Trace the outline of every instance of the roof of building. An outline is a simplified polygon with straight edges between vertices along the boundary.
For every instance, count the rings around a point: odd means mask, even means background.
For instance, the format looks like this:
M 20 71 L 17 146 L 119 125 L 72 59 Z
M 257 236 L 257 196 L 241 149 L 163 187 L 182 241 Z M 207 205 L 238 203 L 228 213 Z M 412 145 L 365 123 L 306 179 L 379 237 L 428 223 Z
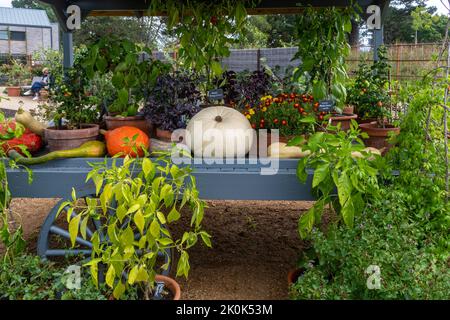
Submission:
M 0 25 L 28 26 L 39 27 L 51 27 L 50 21 L 45 10 L 31 9 L 16 8 L 0 7 Z

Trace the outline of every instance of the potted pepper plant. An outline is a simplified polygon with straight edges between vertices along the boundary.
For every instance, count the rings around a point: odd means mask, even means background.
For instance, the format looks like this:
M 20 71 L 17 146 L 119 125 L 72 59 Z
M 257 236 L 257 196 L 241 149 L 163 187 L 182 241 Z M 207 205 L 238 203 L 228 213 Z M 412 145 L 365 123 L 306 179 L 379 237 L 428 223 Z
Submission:
M 83 52 L 78 52 L 72 68 L 67 70 L 64 76 L 55 76 L 55 85 L 50 88 L 50 94 L 48 103 L 39 106 L 38 111 L 41 117 L 54 123 L 52 125 L 44 129 L 44 135 L 50 151 L 73 149 L 78 147 L 88 141 L 92 141 L 98 139 L 99 129 L 99 117 L 100 113 L 98 108 L 99 100 L 88 92 L 89 81 L 85 76 L 83 69 L 81 65 Z
M 352 88 L 349 101 L 354 104 L 359 114 L 361 114 L 363 121 L 360 125 L 361 131 L 367 133 L 369 137 L 365 140 L 365 144 L 369 147 L 373 147 L 379 149 L 383 149 L 384 154 L 390 149 L 391 145 L 388 140 L 392 135 L 396 135 L 400 133 L 400 128 L 392 124 L 391 101 L 389 75 L 389 70 L 390 66 L 387 62 L 387 48 L 383 46 L 378 49 L 378 59 L 370 68 L 361 63 L 358 75 Z
M 125 158 L 122 165 L 116 164 L 117 159 L 112 160 L 116 163 L 112 167 L 104 163 L 95 164 L 87 179 L 96 183 L 97 191 L 96 197 L 86 199 L 86 206 L 77 200 L 75 190 L 73 200 L 62 204 L 60 215 L 65 207 L 68 221 L 72 246 L 76 245 L 77 236 L 91 241 L 93 245 L 91 260 L 85 265 L 90 268 L 92 281 L 98 286 L 100 281 L 99 271 L 103 270 L 105 284 L 112 292 L 115 299 L 123 298 L 129 292 L 137 289 L 142 299 L 180 299 L 180 287 L 174 280 L 160 274 L 169 274 L 175 253 L 179 256 L 176 268 L 176 276 L 188 276 L 190 268 L 188 250 L 201 240 L 206 246 L 211 247 L 210 235 L 202 227 L 205 204 L 199 197 L 190 166 L 179 167 L 172 163 L 170 153 L 161 153 L 155 162 L 148 158 Z M 169 227 L 176 225 L 181 216 L 189 214 L 190 223 L 179 237 L 169 232 Z M 92 218 L 103 222 L 93 233 L 86 233 L 87 221 Z M 164 283 L 165 289 L 161 288 L 160 283 Z M 105 242 L 104 235 L 108 237 Z
M 378 60 L 376 61 L 370 66 L 362 60 L 360 64 L 356 76 L 348 90 L 347 103 L 354 107 L 355 111 L 358 115 L 358 123 L 369 123 L 377 120 L 377 119 L 386 115 L 383 106 L 387 106 L 390 102 L 389 89 L 389 67 L 386 48 L 381 46 L 378 51 Z

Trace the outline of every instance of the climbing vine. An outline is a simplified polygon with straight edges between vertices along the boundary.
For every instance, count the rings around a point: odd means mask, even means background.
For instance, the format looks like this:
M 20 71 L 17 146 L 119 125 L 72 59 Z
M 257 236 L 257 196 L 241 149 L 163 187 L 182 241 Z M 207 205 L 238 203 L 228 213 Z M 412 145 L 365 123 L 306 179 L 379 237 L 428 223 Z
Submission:
M 230 56 L 230 46 L 237 42 L 242 31 L 247 18 L 247 8 L 256 5 L 253 1 L 238 0 L 203 1 L 196 0 L 186 1 L 168 0 L 170 1 L 154 0 L 149 11 L 168 13 L 168 29 L 173 35 L 179 39 L 179 58 L 184 67 L 191 68 L 201 74 L 205 77 L 205 84 L 204 91 L 211 90 L 214 86 L 213 82 L 215 77 L 221 75 L 223 71 L 218 58 Z

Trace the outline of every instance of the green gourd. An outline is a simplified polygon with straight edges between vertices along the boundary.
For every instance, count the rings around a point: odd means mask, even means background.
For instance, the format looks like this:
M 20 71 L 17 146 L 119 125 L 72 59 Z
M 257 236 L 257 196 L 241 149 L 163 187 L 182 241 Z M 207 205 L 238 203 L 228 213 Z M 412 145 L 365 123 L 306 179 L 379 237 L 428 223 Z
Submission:
M 54 151 L 39 157 L 29 158 L 24 157 L 14 150 L 8 151 L 8 156 L 16 161 L 16 163 L 26 165 L 31 165 L 44 163 L 52 160 L 64 158 L 78 158 L 103 157 L 106 152 L 106 148 L 104 143 L 99 141 L 90 141 L 83 143 L 80 147 L 68 150 L 62 150 Z

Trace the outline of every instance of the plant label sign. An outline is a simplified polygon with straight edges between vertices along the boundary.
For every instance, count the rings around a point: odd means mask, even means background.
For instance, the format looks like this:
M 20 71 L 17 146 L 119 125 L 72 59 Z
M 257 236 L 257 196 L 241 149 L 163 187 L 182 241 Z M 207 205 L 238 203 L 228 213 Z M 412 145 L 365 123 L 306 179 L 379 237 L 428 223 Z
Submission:
M 318 102 L 320 103 L 319 104 L 318 111 L 323 112 L 331 112 L 334 110 L 335 106 L 335 102 L 332 100 L 322 100 Z
M 208 99 L 211 100 L 222 100 L 224 97 L 223 90 L 221 89 L 216 89 L 208 91 Z

